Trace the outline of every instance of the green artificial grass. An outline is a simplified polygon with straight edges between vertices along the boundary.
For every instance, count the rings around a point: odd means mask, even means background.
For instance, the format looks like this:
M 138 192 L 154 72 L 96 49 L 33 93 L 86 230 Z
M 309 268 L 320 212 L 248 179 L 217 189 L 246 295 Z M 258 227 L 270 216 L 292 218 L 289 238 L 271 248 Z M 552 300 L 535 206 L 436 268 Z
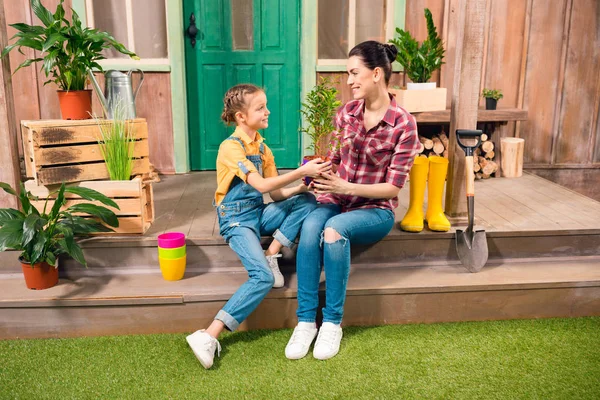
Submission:
M 297 399 L 414 399 L 494 399 L 498 398 L 575 399 L 600 399 L 600 318 L 529 320 L 345 328 L 341 351 L 335 358 L 327 361 L 315 360 L 311 354 L 299 361 L 286 360 L 283 352 L 292 330 L 239 332 L 221 337 L 223 352 L 211 370 L 204 370 L 188 347 L 183 334 L 167 334 L 64 339 L 12 340 L 0 342 L 0 399 L 229 399 L 252 398 Z

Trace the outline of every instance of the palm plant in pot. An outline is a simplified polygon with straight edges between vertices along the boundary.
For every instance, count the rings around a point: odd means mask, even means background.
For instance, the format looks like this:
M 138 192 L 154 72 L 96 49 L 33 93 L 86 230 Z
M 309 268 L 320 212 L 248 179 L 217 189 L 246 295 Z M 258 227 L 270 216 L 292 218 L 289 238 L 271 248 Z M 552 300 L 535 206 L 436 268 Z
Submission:
M 57 260 L 60 255 L 65 254 L 87 267 L 81 247 L 75 242 L 75 237 L 97 232 L 112 232 L 110 227 L 118 227 L 119 223 L 115 213 L 104 206 L 83 202 L 77 202 L 65 208 L 66 202 L 65 193 L 71 193 L 89 201 L 96 201 L 110 207 L 119 208 L 115 202 L 93 189 L 78 187 L 66 187 L 63 183 L 57 192 L 51 193 L 42 201 L 27 191 L 21 182 L 19 194 L 8 184 L 0 182 L 0 188 L 10 194 L 18 197 L 22 210 L 10 208 L 0 209 L 0 251 L 11 250 L 21 251 L 19 259 L 21 263 L 27 287 L 31 289 L 44 289 L 54 286 L 58 281 Z M 84 213 L 96 218 L 84 218 L 78 214 Z M 33 203 L 43 204 L 43 209 L 39 210 Z
M 34 50 L 40 55 L 26 60 L 13 72 L 37 62 L 42 62 L 41 68 L 48 80 L 43 84 L 54 83 L 59 87 L 58 94 L 63 119 L 88 119 L 91 115 L 91 90 L 86 90 L 88 69 L 103 70 L 98 61 L 105 58 L 102 54 L 103 50 L 111 47 L 122 53 L 127 55 L 134 59 L 139 59 L 136 54 L 128 50 L 108 33 L 82 26 L 81 20 L 76 12 L 72 10 L 72 22 L 66 19 L 63 4 L 64 0 L 60 0 L 54 14 L 42 5 L 40 0 L 30 0 L 31 8 L 43 25 L 29 25 L 25 23 L 18 23 L 9 25 L 18 31 L 13 38 L 18 40 L 3 49 L 1 56 L 5 56 L 15 48 L 29 48 Z
M 335 140 L 328 142 L 331 134 L 335 129 L 334 122 L 334 118 L 341 101 L 337 100 L 338 90 L 332 84 L 331 78 L 326 77 L 321 77 L 319 82 L 306 96 L 306 101 L 302 103 L 302 107 L 301 112 L 306 121 L 306 127 L 300 129 L 310 137 L 310 145 L 306 148 L 314 154 L 303 156 L 302 165 L 313 159 L 318 158 L 326 159 L 327 151 L 335 145 Z M 308 185 L 312 179 L 306 176 L 303 181 Z

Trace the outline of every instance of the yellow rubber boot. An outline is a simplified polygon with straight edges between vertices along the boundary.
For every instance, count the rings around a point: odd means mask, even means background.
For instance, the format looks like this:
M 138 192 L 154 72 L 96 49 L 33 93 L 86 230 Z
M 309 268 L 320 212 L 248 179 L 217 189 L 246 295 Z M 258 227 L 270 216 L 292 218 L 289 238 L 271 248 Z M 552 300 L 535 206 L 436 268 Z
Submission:
M 443 196 L 449 162 L 446 158 L 438 156 L 431 156 L 429 160 L 428 191 L 428 205 L 425 219 L 426 219 L 429 229 L 433 231 L 438 231 L 445 232 L 449 230 L 451 225 L 444 213 L 443 202 Z
M 401 229 L 408 232 L 421 232 L 424 226 L 423 211 L 423 206 L 429 163 L 429 159 L 424 157 L 416 157 L 410 172 L 410 201 L 408 210 L 400 224 Z

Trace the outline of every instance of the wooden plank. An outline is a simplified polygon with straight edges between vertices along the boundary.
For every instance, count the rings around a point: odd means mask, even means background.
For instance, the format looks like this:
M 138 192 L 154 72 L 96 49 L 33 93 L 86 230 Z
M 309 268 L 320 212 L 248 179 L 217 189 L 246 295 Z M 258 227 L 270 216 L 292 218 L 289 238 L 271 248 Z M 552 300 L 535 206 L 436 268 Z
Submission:
M 596 128 L 593 124 L 596 108 L 598 81 L 593 82 L 590 78 L 597 75 L 600 64 L 600 38 L 597 34 L 600 30 L 600 3 L 596 0 L 578 0 L 572 2 L 567 42 L 563 90 L 559 124 L 554 153 L 554 162 L 563 163 L 575 162 L 583 164 L 591 162 L 589 151 L 592 137 Z
M 70 121 L 42 121 L 37 123 L 32 121 L 23 121 L 22 124 L 25 128 L 24 134 L 31 135 L 34 144 L 34 148 L 51 145 L 64 145 L 82 143 L 89 143 L 98 142 L 101 137 L 101 133 L 97 123 L 93 120 L 85 120 L 72 123 L 64 123 Z M 143 120 L 135 120 L 132 124 L 132 137 L 137 140 L 148 138 L 147 123 Z
M 35 149 L 35 160 L 37 165 L 44 166 L 59 164 L 91 162 L 98 161 L 104 162 L 101 146 L 100 144 L 92 144 L 88 145 L 82 145 L 51 147 L 39 147 Z M 133 158 L 141 158 L 149 156 L 148 139 L 134 141 Z
M 525 74 L 524 103 L 528 109 L 530 117 L 528 121 L 522 123 L 519 135 L 525 139 L 525 150 L 524 163 L 551 164 L 552 138 L 555 110 L 555 106 L 560 97 L 560 90 L 558 79 L 561 66 L 561 51 L 548 51 L 548 49 L 560 49 L 563 42 L 563 31 L 567 2 L 566 0 L 557 0 L 552 7 L 548 7 L 547 1 L 534 0 L 532 5 L 530 30 Z
M 128 215 L 126 216 L 142 215 L 142 209 L 139 198 L 132 198 L 128 199 L 113 199 L 120 209 L 118 209 L 108 206 L 96 201 L 92 202 L 87 200 L 67 200 L 65 204 L 60 210 L 63 211 L 76 204 L 93 204 L 105 207 L 109 209 L 119 216 Z M 32 201 L 32 203 L 41 213 L 44 208 L 45 201 Z M 53 201 L 49 201 L 45 211 L 48 213 L 54 203 Z M 72 215 L 89 215 L 84 213 L 75 213 Z
M 502 109 L 492 110 L 487 110 L 481 109 L 477 110 L 477 122 L 503 122 L 510 121 L 527 120 L 529 112 L 523 109 L 510 108 Z M 415 113 L 413 115 L 418 123 L 449 123 L 450 119 L 451 109 L 440 111 L 435 111 Z
M 14 117 L 14 110 L 12 86 L 9 60 L 5 57 L 0 62 L 0 181 L 10 184 L 12 187 L 17 188 L 20 181 L 20 169 L 18 161 L 19 157 L 17 134 L 16 123 Z M 0 0 L 0 48 L 4 48 L 8 43 L 7 33 L 5 27 L 6 22 L 4 15 L 4 1 Z M 0 208 L 10 207 L 17 208 L 18 204 L 16 198 L 2 190 L 0 194 Z
M 551 169 L 528 169 L 529 172 L 581 194 L 600 202 L 600 185 L 590 185 L 590 182 L 600 182 L 600 169 L 565 169 L 553 168 Z
M 138 198 L 142 189 L 142 182 L 140 178 L 135 178 L 128 181 L 89 181 L 73 183 L 66 185 L 72 187 L 82 187 L 96 190 L 111 198 L 118 197 L 129 197 Z M 61 185 L 37 186 L 33 180 L 25 181 L 25 188 L 34 195 L 40 197 L 47 197 L 50 193 L 58 190 Z M 66 193 L 66 198 L 71 199 L 76 199 L 81 197 L 70 193 Z M 55 198 L 56 194 L 50 197 Z
M 519 81 L 517 105 L 518 108 L 523 108 L 524 103 L 525 83 L 528 49 L 529 51 L 529 43 L 531 28 L 531 21 L 533 0 L 527 0 L 525 20 L 524 35 L 521 59 L 521 66 L 519 76 Z M 515 137 L 520 137 L 521 126 L 521 122 L 517 121 L 515 124 Z
M 464 157 L 463 152 L 458 146 L 454 132 L 458 129 L 475 129 L 477 122 L 477 105 L 479 97 L 479 90 L 482 58 L 485 0 L 461 0 L 456 11 L 459 19 L 458 26 L 456 57 L 461 62 L 456 65 L 454 77 L 454 93 L 452 99 L 449 152 L 449 167 L 446 194 L 446 213 L 452 217 L 466 215 L 467 209 L 466 205 Z
M 109 176 L 105 163 L 92 163 L 94 164 L 70 165 L 57 167 L 43 168 L 38 171 L 36 180 L 39 185 L 46 185 L 64 182 L 76 182 L 80 181 L 105 179 Z M 149 171 L 150 165 L 148 157 L 134 160 L 132 175 L 136 175 L 145 173 Z

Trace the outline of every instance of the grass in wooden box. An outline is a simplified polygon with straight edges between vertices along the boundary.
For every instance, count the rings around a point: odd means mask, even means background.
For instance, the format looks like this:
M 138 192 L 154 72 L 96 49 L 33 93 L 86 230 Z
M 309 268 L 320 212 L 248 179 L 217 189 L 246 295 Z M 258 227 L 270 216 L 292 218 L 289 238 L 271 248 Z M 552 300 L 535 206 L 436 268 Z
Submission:
M 109 174 L 98 143 L 100 136 L 100 129 L 94 119 L 73 121 L 61 120 L 21 121 L 21 125 L 26 172 L 27 176 L 34 179 L 37 185 L 48 185 L 66 182 L 76 182 L 103 179 L 109 179 Z M 150 171 L 147 123 L 145 119 L 138 118 L 132 120 L 134 143 L 134 163 L 132 175 L 140 175 Z
M 80 182 L 68 185 L 90 188 L 100 192 L 116 202 L 120 210 L 105 206 L 115 212 L 119 221 L 119 227 L 114 229 L 116 234 L 142 234 L 146 232 L 154 220 L 154 214 L 153 191 L 151 182 L 144 182 L 141 178 L 137 177 L 129 181 L 90 181 Z M 33 180 L 29 180 L 25 184 L 26 189 L 36 196 L 44 199 L 50 192 L 55 192 L 59 189 L 60 185 L 44 186 L 37 186 Z M 67 201 L 63 209 L 75 204 L 83 202 L 90 202 L 70 193 L 65 193 Z M 31 201 L 41 211 L 44 207 L 44 201 Z M 107 235 L 107 233 L 97 233 L 101 235 Z M 96 201 L 92 203 L 101 205 Z M 79 214 L 85 217 L 87 214 Z M 49 201 L 48 207 L 52 206 Z M 52 198 L 56 198 L 56 194 Z

